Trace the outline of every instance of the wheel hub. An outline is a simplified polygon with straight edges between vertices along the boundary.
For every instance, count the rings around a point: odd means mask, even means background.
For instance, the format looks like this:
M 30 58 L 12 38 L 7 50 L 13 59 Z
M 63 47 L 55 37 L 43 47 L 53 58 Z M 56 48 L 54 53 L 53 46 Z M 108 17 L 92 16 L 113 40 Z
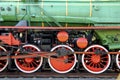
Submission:
M 101 59 L 100 55 L 93 55 L 91 61 L 92 59 L 93 63 L 99 63 Z
M 30 63 L 35 59 L 32 58 L 25 58 L 25 62 Z

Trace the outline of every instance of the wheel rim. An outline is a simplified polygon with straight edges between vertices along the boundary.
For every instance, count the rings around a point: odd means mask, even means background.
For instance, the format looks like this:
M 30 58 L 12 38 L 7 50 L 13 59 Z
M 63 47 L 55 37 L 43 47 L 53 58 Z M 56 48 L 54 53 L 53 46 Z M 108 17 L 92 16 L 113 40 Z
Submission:
M 50 58 L 49 57 L 48 62 L 50 66 L 55 72 L 60 73 L 66 73 L 71 71 L 71 69 L 72 71 L 76 63 L 76 55 L 75 54 L 71 54 L 71 55 L 64 56 L 57 58 Z M 66 47 L 65 48 L 72 51 L 73 53 L 74 51 L 74 50 L 68 46 L 64 45 L 59 45 L 55 47 L 51 50 L 51 52 L 55 51 L 60 48 L 62 47 Z M 64 61 L 69 58 L 70 59 L 71 57 L 72 61 L 71 59 L 70 62 L 67 63 L 65 62 Z
M 35 58 L 22 58 L 22 59 L 15 59 L 15 63 L 17 67 L 21 71 L 25 73 L 32 73 L 36 71 L 42 66 L 43 58 L 42 57 L 35 57 Z M 25 45 L 23 47 L 25 49 L 25 51 L 31 51 L 31 52 L 35 52 L 35 51 L 41 51 L 39 50 L 40 49 L 33 45 L 30 45 L 30 44 L 29 45 Z M 21 54 L 21 53 L 17 53 L 16 55 L 18 55 Z M 20 49 L 18 50 L 19 51 Z M 22 54 L 24 54 L 22 53 Z
M 6 69 L 6 68 L 8 64 L 8 59 L 4 60 L 0 60 L 0 72 L 1 72 Z M 0 46 L 0 51 L 2 52 L 6 52 L 7 51 L 4 47 Z
M 111 61 L 110 56 L 109 54 L 103 54 L 105 55 L 97 54 L 83 54 L 82 57 L 82 63 L 85 69 L 91 73 L 95 74 L 99 74 L 107 70 L 109 66 Z M 105 48 L 99 45 L 94 45 L 89 47 L 84 51 L 87 52 L 95 52 L 96 49 L 101 51 L 108 52 Z
M 120 69 L 120 55 L 118 53 L 116 56 L 116 63 L 119 69 Z

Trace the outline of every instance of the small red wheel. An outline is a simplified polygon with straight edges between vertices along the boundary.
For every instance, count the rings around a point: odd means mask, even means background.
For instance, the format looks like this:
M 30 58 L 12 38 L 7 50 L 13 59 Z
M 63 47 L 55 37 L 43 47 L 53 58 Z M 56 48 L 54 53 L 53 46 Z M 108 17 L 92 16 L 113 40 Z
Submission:
M 72 69 L 73 71 L 73 67 L 74 68 L 77 61 L 76 55 L 75 54 L 71 54 L 71 55 L 62 56 L 57 58 L 50 58 L 49 57 L 48 62 L 50 66 L 55 72 L 60 73 L 66 73 L 71 71 Z M 74 50 L 68 46 L 66 45 L 57 45 L 59 46 L 54 46 L 56 47 L 52 48 L 51 52 L 56 51 L 59 49 L 64 47 L 64 48 L 73 52 L 74 52 Z M 65 62 L 65 60 L 68 60 L 71 59 L 70 62 Z
M 32 73 L 36 71 L 42 66 L 43 58 L 41 57 L 36 57 L 34 58 L 25 58 L 19 59 L 15 59 L 15 63 L 18 69 L 23 72 L 26 73 Z M 33 52 L 40 51 L 39 48 L 36 47 L 36 46 L 29 44 L 25 45 L 21 48 L 24 50 L 29 52 Z M 17 53 L 17 54 L 14 55 L 24 54 L 22 53 Z M 19 49 L 18 49 L 18 52 L 21 50 Z
M 120 69 L 120 54 L 117 54 L 116 57 L 116 63 L 119 69 Z
M 107 70 L 110 64 L 111 60 L 110 55 L 109 54 L 105 54 L 103 55 L 99 53 L 100 54 L 83 54 L 82 57 L 82 63 L 84 68 L 91 73 L 95 74 L 99 74 Z M 99 50 L 99 52 L 108 52 L 105 48 L 99 45 L 93 45 L 89 47 L 84 51 L 87 52 L 96 52 L 94 51 Z
M 6 68 L 8 64 L 8 59 L 4 59 L 6 60 L 0 60 L 0 72 L 1 72 L 6 69 Z M 0 46 L 0 54 L 2 52 L 6 52 L 7 51 L 4 47 Z

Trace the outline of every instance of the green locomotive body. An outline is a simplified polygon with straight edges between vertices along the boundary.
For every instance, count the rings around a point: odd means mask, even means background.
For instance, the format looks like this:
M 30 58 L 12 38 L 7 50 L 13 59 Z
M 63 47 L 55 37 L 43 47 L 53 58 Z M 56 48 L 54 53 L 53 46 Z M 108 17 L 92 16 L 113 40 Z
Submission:
M 52 22 L 54 23 L 56 21 L 60 23 L 71 23 L 69 24 L 74 23 L 75 24 L 79 23 L 90 24 L 90 23 L 94 25 L 114 25 L 120 24 L 120 18 L 119 16 L 120 12 L 119 8 L 120 4 L 120 1 L 118 0 L 56 0 L 19 0 L 0 0 L 0 5 L 1 3 L 0 10 L 0 20 L 3 21 L 18 21 L 23 20 L 21 19 L 27 20 L 31 22 L 38 22 L 39 26 L 43 26 L 39 24 L 41 23 L 39 22 Z M 61 26 L 65 26 L 63 25 L 61 24 Z

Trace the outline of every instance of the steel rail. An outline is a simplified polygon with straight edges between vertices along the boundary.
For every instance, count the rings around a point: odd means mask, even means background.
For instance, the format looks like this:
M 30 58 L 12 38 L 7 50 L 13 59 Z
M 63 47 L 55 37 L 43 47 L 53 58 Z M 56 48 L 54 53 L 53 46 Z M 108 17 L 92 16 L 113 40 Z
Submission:
M 54 72 L 50 70 L 42 71 L 43 70 L 35 72 L 30 74 L 26 74 L 22 72 L 16 71 L 9 72 L 7 71 L 1 72 L 0 75 L 1 80 L 15 80 L 15 78 L 18 80 L 30 80 L 28 79 L 33 80 L 44 80 L 44 79 L 47 80 L 69 80 L 67 79 L 72 80 L 87 80 L 85 79 L 90 80 L 116 80 L 116 79 L 119 74 L 118 72 L 107 70 L 107 71 L 103 73 L 98 75 L 89 73 L 84 70 L 84 72 L 81 68 L 78 72 L 78 70 L 74 71 L 74 70 L 68 73 L 64 74 L 59 74 Z M 43 79 L 39 79 L 39 78 L 43 78 Z M 31 79 L 32 78 L 34 79 Z M 46 78 L 48 79 L 45 79 Z M 56 79 L 57 78 L 59 79 Z M 81 79 L 82 78 L 84 79 Z

